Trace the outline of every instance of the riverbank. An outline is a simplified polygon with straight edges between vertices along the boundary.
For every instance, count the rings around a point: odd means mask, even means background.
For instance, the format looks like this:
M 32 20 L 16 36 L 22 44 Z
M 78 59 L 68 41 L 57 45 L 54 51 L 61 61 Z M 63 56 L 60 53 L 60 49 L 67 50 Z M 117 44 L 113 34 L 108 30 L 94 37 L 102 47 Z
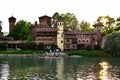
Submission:
M 80 56 L 93 57 L 110 57 L 109 53 L 108 55 L 104 50 L 68 50 L 70 51 L 66 51 L 68 55 L 69 56 L 76 55 Z
M 29 57 L 30 56 L 44 56 L 45 55 L 45 51 L 37 50 L 3 50 L 1 51 L 0 52 L 0 56 L 24 56 L 22 57 L 27 56 Z M 64 52 L 67 53 L 68 56 L 72 56 L 75 55 L 80 56 L 93 57 L 110 57 L 110 55 L 109 55 L 103 50 L 71 50 Z
M 13 57 L 32 57 L 43 56 L 45 52 L 46 51 L 36 50 L 4 50 L 0 51 L 0 56 L 3 57 L 1 56 L 10 57 L 12 56 Z
M 44 54 L 45 52 L 46 51 L 38 50 L 2 50 L 1 49 L 0 54 Z

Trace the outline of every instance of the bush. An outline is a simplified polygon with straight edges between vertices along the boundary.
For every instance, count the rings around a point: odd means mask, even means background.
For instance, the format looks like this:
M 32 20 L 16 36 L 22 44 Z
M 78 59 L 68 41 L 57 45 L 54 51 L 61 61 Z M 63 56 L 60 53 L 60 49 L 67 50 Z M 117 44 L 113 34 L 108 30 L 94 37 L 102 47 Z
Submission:
M 39 43 L 37 46 L 37 50 L 44 50 L 44 44 L 43 43 Z
M 87 45 L 85 49 L 88 50 L 92 50 L 92 45 Z
M 23 50 L 26 50 L 27 48 L 27 44 L 25 43 L 21 43 L 18 47 Z
M 101 49 L 100 45 L 94 45 L 94 49 L 96 50 L 100 50 Z
M 104 47 L 105 51 L 106 51 L 113 56 L 120 56 L 120 32 L 114 32 L 105 36 L 105 40 Z
M 7 48 L 7 43 L 0 43 L 0 49 L 2 50 L 6 50 Z
M 29 43 L 27 43 L 27 48 L 32 50 L 36 50 L 37 45 L 35 44 L 37 43 L 31 42 Z

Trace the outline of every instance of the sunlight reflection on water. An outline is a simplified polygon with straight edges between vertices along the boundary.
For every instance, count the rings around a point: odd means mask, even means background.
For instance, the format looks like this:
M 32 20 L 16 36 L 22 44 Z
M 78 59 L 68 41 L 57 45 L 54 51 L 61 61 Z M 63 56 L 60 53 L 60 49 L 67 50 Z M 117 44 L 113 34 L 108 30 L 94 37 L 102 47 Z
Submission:
M 112 80 L 111 71 L 110 73 L 111 65 L 109 63 L 105 62 L 101 62 L 100 65 L 102 69 L 100 70 L 99 75 L 99 79 L 102 80 Z
M 17 61 L 17 58 L 12 58 L 5 61 L 8 61 L 5 63 L 4 64 L 5 60 L 1 59 L 0 68 L 0 80 L 120 80 L 120 65 L 119 61 L 120 59 L 116 60 L 111 59 L 109 60 L 105 59 L 105 60 L 100 59 L 96 60 L 96 58 L 88 58 L 88 60 L 85 58 L 57 58 L 43 59 L 29 58 L 31 59 L 23 58 L 19 58 Z

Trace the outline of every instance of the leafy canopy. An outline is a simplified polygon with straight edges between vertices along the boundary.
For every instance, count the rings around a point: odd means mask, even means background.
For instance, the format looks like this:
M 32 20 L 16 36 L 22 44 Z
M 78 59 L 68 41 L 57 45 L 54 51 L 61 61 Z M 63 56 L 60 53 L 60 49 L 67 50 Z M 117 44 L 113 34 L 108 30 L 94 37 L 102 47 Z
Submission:
M 80 27 L 83 32 L 88 32 L 92 31 L 92 28 L 90 27 L 90 23 L 86 22 L 87 21 L 83 21 L 80 23 Z
M 30 27 L 29 23 L 23 20 L 19 20 L 21 21 L 18 21 L 13 29 L 14 30 L 10 33 L 10 37 L 11 36 L 16 40 L 27 40 L 31 38 L 30 33 Z
M 115 23 L 115 19 L 107 15 L 108 16 L 100 16 L 97 18 L 97 22 L 102 24 L 104 27 L 102 31 L 102 35 L 104 36 L 113 32 L 114 31 L 113 26 Z
M 108 50 L 108 53 L 112 54 L 112 56 L 120 56 L 120 32 L 112 32 L 112 33 L 105 36 L 105 39 L 104 48 L 107 52 Z
M 52 24 L 53 26 L 57 26 L 57 22 L 60 20 L 62 20 L 64 23 L 65 28 L 68 28 L 72 30 L 75 30 L 78 24 L 78 21 L 75 15 L 71 13 L 61 14 L 60 14 L 58 12 L 54 13 L 54 15 L 52 17 Z

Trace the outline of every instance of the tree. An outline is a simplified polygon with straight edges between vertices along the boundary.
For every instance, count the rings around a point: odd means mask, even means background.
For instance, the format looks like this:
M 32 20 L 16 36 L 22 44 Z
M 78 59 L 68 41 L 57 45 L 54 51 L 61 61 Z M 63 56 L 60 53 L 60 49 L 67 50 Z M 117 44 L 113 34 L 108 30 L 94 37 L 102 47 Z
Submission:
M 115 22 L 114 18 L 111 17 L 107 15 L 108 16 L 99 16 L 97 20 L 97 22 L 103 24 L 104 26 L 102 33 L 103 35 L 104 36 L 108 34 L 113 32 L 114 30 L 113 25 Z
M 113 56 L 120 56 L 120 32 L 112 32 L 112 33 L 105 36 L 105 38 L 104 49 Z
M 53 15 L 52 20 L 52 25 L 56 26 L 58 21 L 61 20 L 65 23 L 64 24 L 65 28 L 68 28 L 72 30 L 75 30 L 78 24 L 78 21 L 75 15 L 70 13 L 62 14 L 60 14 L 57 12 Z
M 2 30 L 2 21 L 0 21 L 0 36 L 3 35 Z
M 111 17 L 107 15 L 108 16 L 99 16 L 97 20 L 97 22 L 102 23 L 105 27 L 110 28 L 112 27 L 115 22 L 114 18 Z
M 116 27 L 114 29 L 115 31 L 119 31 L 120 29 L 120 18 L 119 16 L 116 20 Z
M 88 32 L 92 31 L 92 28 L 90 27 L 90 23 L 86 22 L 87 21 L 83 21 L 80 23 L 80 27 L 83 32 Z
M 57 27 L 57 23 L 59 20 L 63 20 L 61 16 L 60 16 L 58 12 L 54 13 L 54 15 L 52 17 L 52 26 Z
M 31 35 L 30 34 L 30 27 L 29 23 L 23 20 L 19 20 L 21 21 L 18 21 L 13 29 L 14 30 L 10 33 L 10 37 L 11 36 L 16 40 L 28 40 L 32 39 Z

